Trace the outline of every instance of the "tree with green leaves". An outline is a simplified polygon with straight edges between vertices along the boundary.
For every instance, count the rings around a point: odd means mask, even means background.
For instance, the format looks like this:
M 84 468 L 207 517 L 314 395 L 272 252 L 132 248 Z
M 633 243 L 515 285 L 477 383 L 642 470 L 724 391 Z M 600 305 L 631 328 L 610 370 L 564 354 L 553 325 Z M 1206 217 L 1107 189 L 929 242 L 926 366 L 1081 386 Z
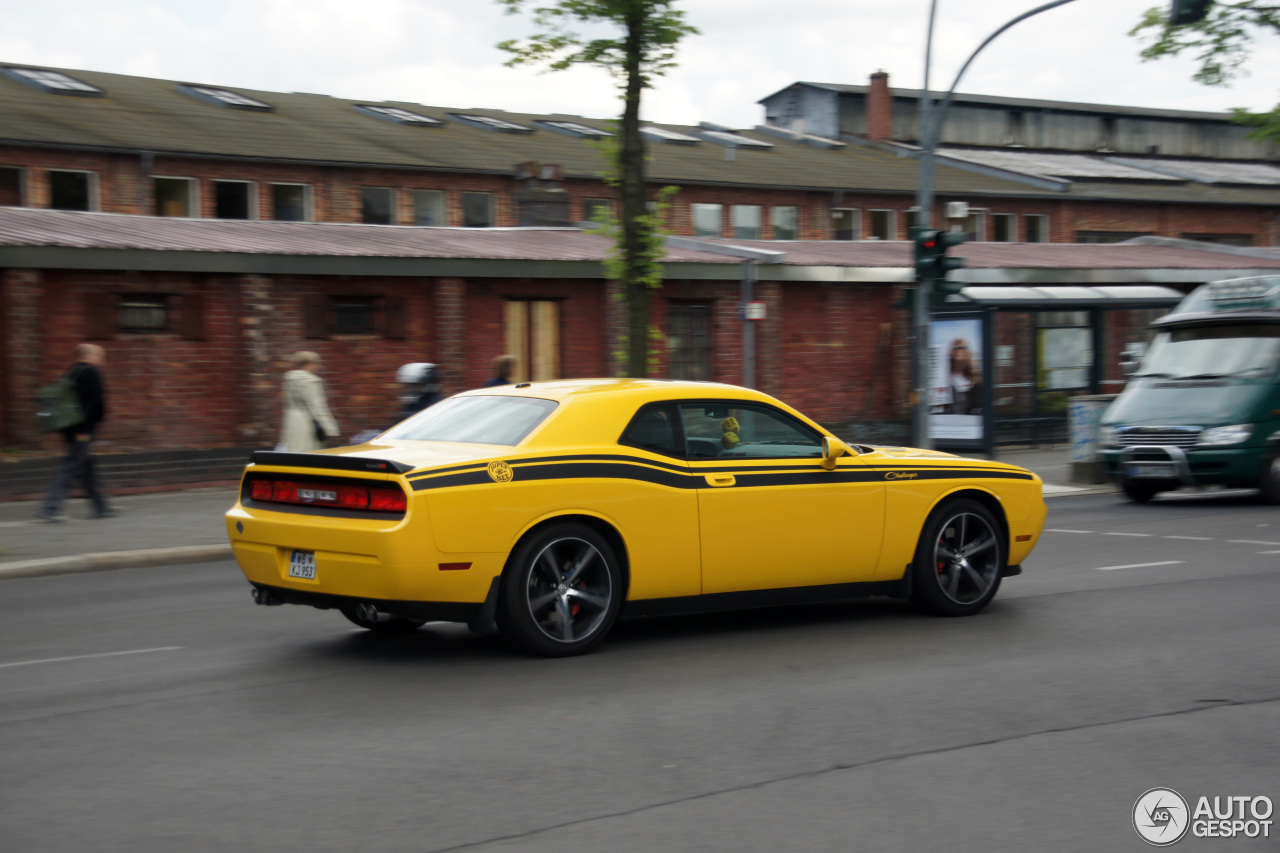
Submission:
M 660 252 L 653 251 L 659 222 L 647 209 L 645 145 L 640 130 L 641 92 L 653 86 L 653 79 L 673 67 L 676 48 L 681 39 L 698 31 L 684 21 L 684 13 L 674 8 L 674 0 L 554 0 L 532 11 L 538 31 L 526 40 L 506 40 L 497 46 L 511 54 L 507 66 L 526 65 L 541 66 L 550 71 L 567 69 L 577 65 L 593 65 L 605 69 L 616 78 L 622 91 L 623 111 L 618 126 L 619 138 L 611 165 L 618 183 L 621 210 L 619 236 L 620 262 L 615 266 L 628 306 L 627 374 L 637 377 L 648 376 L 649 314 L 650 290 L 661 283 Z M 611 37 L 588 38 L 574 29 L 580 26 L 595 28 L 600 25 L 615 27 L 617 34 Z M 498 0 L 512 15 L 526 6 L 526 0 Z
M 1253 0 L 1219 1 L 1211 6 L 1206 17 L 1197 23 L 1179 26 L 1170 22 L 1167 7 L 1150 8 L 1129 34 L 1147 42 L 1140 54 L 1144 61 L 1192 52 L 1200 66 L 1192 78 L 1206 85 L 1223 85 L 1242 74 L 1255 39 L 1261 35 L 1280 33 L 1280 5 Z M 1280 105 L 1268 112 L 1254 112 L 1239 108 L 1233 110 L 1235 121 L 1257 128 L 1248 135 L 1257 140 L 1280 139 Z

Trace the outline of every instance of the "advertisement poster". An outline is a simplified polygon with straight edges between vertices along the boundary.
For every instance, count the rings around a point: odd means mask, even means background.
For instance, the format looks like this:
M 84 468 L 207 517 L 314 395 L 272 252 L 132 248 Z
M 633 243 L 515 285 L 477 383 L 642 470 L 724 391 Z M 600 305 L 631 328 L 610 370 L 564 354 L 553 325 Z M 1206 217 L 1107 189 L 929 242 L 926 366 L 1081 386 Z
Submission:
M 936 319 L 930 322 L 929 353 L 929 397 L 930 431 L 935 441 L 959 440 L 980 442 L 983 438 L 982 386 L 983 342 L 982 319 L 976 316 L 949 319 Z

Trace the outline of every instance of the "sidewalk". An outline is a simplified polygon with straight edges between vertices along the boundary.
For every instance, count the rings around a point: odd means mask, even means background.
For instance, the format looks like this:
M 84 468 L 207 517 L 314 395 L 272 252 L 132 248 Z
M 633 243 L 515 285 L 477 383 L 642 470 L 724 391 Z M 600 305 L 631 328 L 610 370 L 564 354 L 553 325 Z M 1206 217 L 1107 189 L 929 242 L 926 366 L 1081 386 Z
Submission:
M 109 519 L 93 519 L 91 505 L 85 500 L 71 500 L 64 509 L 70 520 L 62 524 L 36 520 L 39 503 L 35 501 L 0 502 L 0 579 L 231 559 L 231 554 L 222 516 L 235 502 L 237 485 L 226 486 L 113 497 L 112 505 L 120 514 Z M 1113 486 L 1071 486 L 1068 446 L 1041 449 L 1000 451 L 996 458 L 1034 470 L 1045 480 L 1045 497 L 1113 491 Z

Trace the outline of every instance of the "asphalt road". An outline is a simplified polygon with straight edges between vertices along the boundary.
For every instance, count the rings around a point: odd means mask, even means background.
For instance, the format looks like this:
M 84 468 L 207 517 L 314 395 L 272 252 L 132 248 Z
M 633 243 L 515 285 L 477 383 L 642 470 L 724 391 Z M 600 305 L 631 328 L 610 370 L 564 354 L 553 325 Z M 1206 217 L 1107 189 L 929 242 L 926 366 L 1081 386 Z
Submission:
M 984 615 L 968 619 L 929 618 L 891 600 L 622 624 L 598 654 L 570 660 L 525 659 L 458 626 L 431 625 L 409 637 L 380 641 L 331 614 L 297 607 L 255 608 L 233 563 L 0 581 L 0 851 L 78 851 L 806 850 L 1091 851 L 1148 850 L 1131 827 L 1132 804 L 1147 789 L 1167 785 L 1187 797 L 1280 795 L 1280 513 L 1242 497 L 1174 498 L 1139 507 L 1102 495 L 1053 499 L 1044 542 Z M 1177 850 L 1277 849 L 1277 825 L 1268 840 L 1183 838 Z

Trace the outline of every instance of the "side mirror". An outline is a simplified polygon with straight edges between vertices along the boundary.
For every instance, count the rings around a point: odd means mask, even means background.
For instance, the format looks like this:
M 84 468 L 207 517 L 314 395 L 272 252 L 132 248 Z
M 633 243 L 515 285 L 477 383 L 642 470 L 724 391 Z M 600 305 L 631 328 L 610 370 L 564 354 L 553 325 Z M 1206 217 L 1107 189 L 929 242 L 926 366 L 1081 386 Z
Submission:
M 1143 342 L 1130 342 L 1122 352 L 1120 356 L 1120 365 L 1123 376 L 1127 379 L 1136 372 L 1145 354 L 1146 346 Z
M 828 436 L 824 436 L 822 444 L 822 464 L 825 469 L 832 470 L 836 467 L 836 463 L 838 458 L 849 453 L 849 449 L 847 445 L 839 439 Z

